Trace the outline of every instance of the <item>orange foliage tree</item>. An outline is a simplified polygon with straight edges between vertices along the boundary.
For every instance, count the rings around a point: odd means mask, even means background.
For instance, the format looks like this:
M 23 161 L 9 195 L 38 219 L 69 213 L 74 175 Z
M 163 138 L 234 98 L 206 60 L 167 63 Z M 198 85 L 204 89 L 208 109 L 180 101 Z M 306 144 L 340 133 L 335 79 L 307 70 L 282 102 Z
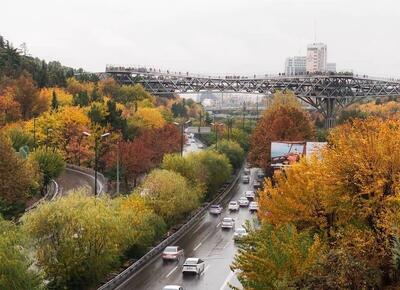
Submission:
M 312 262 L 312 266 L 298 278 L 289 279 L 289 286 L 310 289 L 357 289 L 380 288 L 387 285 L 394 285 L 399 281 L 400 273 L 400 128 L 400 119 L 386 119 L 371 118 L 364 120 L 354 120 L 332 130 L 328 139 L 328 147 L 322 151 L 321 158 L 305 159 L 273 177 L 275 181 L 267 180 L 264 189 L 259 193 L 260 209 L 259 216 L 263 224 L 271 225 L 277 230 L 288 225 L 293 225 L 300 231 L 318 238 L 325 246 L 325 250 Z M 244 254 L 237 261 L 239 270 L 249 261 Z M 283 251 L 291 252 L 291 241 L 286 239 Z M 240 277 L 246 284 L 249 278 L 246 273 Z M 282 282 L 281 278 L 274 276 L 278 282 Z M 267 260 L 271 256 L 263 252 Z
M 272 106 L 263 114 L 252 134 L 250 144 L 249 161 L 255 166 L 266 168 L 270 162 L 271 154 L 271 142 L 276 141 L 296 141 L 309 140 L 314 138 L 314 128 L 309 115 L 306 111 L 302 109 L 293 95 L 289 94 L 279 94 L 274 99 Z

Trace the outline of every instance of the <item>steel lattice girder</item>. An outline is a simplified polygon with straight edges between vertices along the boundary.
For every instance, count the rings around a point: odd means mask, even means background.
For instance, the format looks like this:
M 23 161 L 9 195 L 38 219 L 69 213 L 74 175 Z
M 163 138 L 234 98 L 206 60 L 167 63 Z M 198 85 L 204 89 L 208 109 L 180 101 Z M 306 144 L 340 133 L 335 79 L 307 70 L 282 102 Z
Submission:
M 108 72 L 117 80 L 122 83 L 132 84 L 133 83 L 140 83 L 149 91 L 155 94 L 186 93 L 196 93 L 204 91 L 225 92 L 252 93 L 262 93 L 273 92 L 277 90 L 291 90 L 298 96 L 304 98 L 310 97 L 317 98 L 344 98 L 378 96 L 400 96 L 400 82 L 394 81 L 388 81 L 360 78 L 346 75 L 320 76 L 278 77 L 250 79 L 228 79 L 184 76 L 178 77 L 165 75 L 157 75 L 121 72 L 115 73 Z

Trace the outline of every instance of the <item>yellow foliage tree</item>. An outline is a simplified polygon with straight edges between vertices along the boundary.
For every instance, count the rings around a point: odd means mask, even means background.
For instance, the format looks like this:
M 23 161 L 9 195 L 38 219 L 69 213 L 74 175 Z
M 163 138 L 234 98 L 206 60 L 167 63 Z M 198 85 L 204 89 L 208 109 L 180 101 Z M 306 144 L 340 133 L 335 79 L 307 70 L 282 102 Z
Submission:
M 58 88 L 57 87 L 53 88 L 44 88 L 40 90 L 39 96 L 44 99 L 46 100 L 48 107 L 50 107 L 53 94 L 53 90 L 55 93 L 60 106 L 68 106 L 72 105 L 73 101 L 73 95 L 68 92 L 62 88 Z
M 165 125 L 165 121 L 161 113 L 157 108 L 153 108 L 143 107 L 144 108 L 139 108 L 135 115 L 137 117 L 142 120 L 143 120 L 144 124 L 145 127 L 154 128 L 160 128 L 164 126 Z

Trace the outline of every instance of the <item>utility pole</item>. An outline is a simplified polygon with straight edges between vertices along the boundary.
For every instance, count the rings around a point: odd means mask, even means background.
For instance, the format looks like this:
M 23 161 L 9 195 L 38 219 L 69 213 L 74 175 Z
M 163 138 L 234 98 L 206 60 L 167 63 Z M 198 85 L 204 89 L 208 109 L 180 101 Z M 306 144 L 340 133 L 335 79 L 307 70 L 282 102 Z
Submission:
M 120 167 L 119 162 L 119 141 L 117 144 L 117 173 L 116 171 L 117 179 L 117 195 L 119 195 L 120 189 L 120 180 L 119 165 Z
M 50 128 L 46 128 L 46 150 L 48 149 L 49 143 L 49 132 L 51 132 L 54 130 Z
M 94 149 L 95 157 L 95 163 L 94 167 L 95 173 L 94 190 L 94 194 L 96 198 L 97 196 L 97 183 L 98 159 L 98 151 L 100 140 L 110 135 L 110 133 L 108 132 L 96 137 L 95 138 L 95 145 Z M 91 134 L 85 131 L 84 133 L 83 131 L 83 135 L 88 137 L 92 135 Z
M 175 125 L 180 126 L 181 136 L 181 140 L 180 144 L 181 146 L 180 155 L 183 156 L 184 142 L 184 125 L 185 125 L 191 122 L 189 119 L 188 121 L 179 123 L 178 122 L 174 122 Z
M 243 102 L 243 106 L 242 119 L 242 128 L 243 132 L 245 128 L 245 112 L 246 108 L 245 106 L 245 102 Z
M 33 135 L 34 143 L 33 148 L 36 149 L 36 117 L 34 117 L 33 120 Z
M 199 115 L 199 121 L 198 134 L 202 133 L 201 132 L 202 120 L 202 113 L 200 110 Z

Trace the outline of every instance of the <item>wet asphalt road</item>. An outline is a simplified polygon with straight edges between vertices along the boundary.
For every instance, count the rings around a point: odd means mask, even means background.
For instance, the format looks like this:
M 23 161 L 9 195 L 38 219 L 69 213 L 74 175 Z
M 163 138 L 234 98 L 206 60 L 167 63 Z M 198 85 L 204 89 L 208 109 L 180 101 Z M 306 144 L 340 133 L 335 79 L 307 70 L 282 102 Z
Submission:
M 198 257 L 205 260 L 205 271 L 200 276 L 190 275 L 182 275 L 181 269 L 184 259 L 178 262 L 163 262 L 160 256 L 154 259 L 139 272 L 134 275 L 116 289 L 131 290 L 156 290 L 161 289 L 166 285 L 178 285 L 183 286 L 185 290 L 219 290 L 230 289 L 228 283 L 240 288 L 240 284 L 236 278 L 235 273 L 231 272 L 230 266 L 236 252 L 237 248 L 233 240 L 233 230 L 221 230 L 220 224 L 223 217 L 229 216 L 234 218 L 236 222 L 236 227 L 240 227 L 247 220 L 251 220 L 256 219 L 256 215 L 249 213 L 248 208 L 240 208 L 239 212 L 229 213 L 227 206 L 230 200 L 236 200 L 243 195 L 244 191 L 252 189 L 252 183 L 256 175 L 256 169 L 251 169 L 251 184 L 243 184 L 239 182 L 223 202 L 224 212 L 219 216 L 213 216 L 207 213 L 203 217 L 181 240 L 175 243 L 184 249 L 185 257 Z
M 59 196 L 64 195 L 68 193 L 69 191 L 74 190 L 81 188 L 85 188 L 87 190 L 92 194 L 94 194 L 94 177 L 88 174 L 72 169 L 66 168 L 59 178 L 57 178 L 57 183 L 59 184 L 60 190 Z M 103 185 L 98 184 L 98 189 Z

